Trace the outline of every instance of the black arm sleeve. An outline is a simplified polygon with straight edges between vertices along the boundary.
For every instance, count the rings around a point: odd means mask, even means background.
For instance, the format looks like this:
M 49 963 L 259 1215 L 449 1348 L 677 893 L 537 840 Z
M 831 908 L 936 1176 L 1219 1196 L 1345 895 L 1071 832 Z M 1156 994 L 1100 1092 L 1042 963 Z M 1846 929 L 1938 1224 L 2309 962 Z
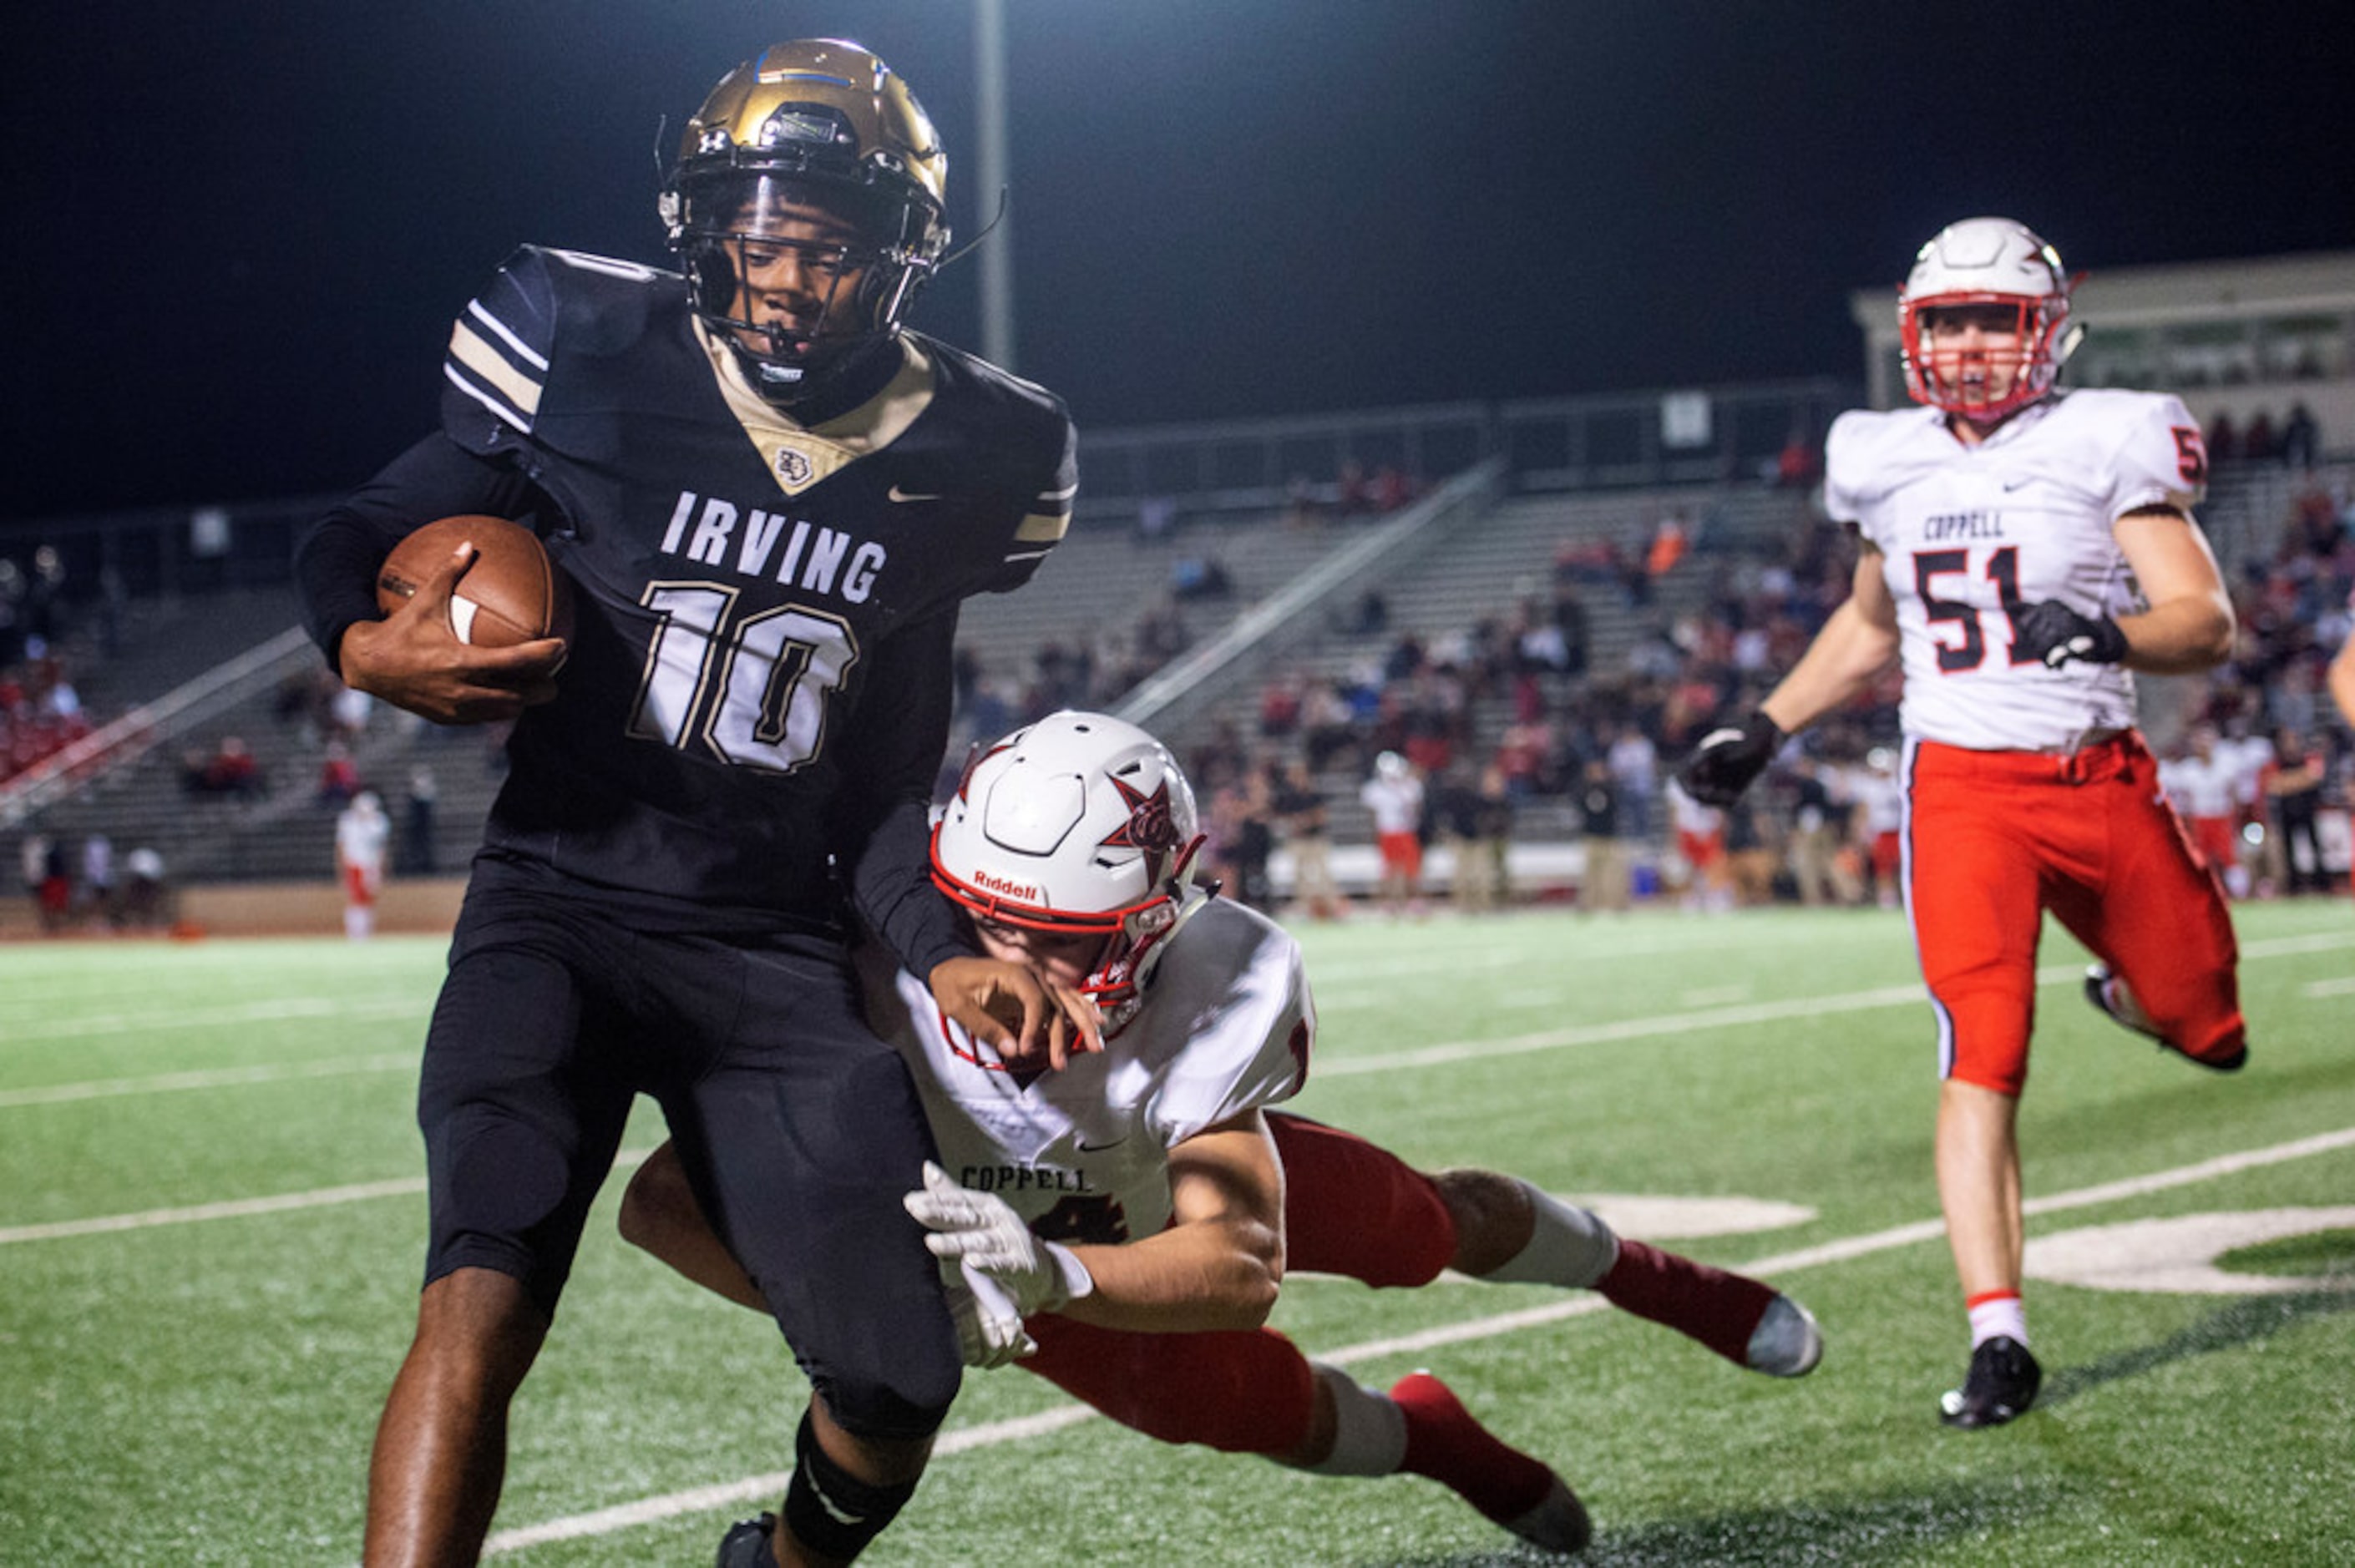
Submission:
M 915 975 L 925 978 L 941 960 L 979 952 L 957 906 L 936 889 L 930 877 L 930 804 L 946 745 L 954 697 L 951 670 L 957 611 L 953 604 L 889 640 L 868 680 L 837 799 L 833 841 L 855 910 Z
M 481 514 L 520 518 L 534 510 L 539 493 L 517 471 L 469 453 L 437 431 L 403 452 L 346 500 L 304 528 L 295 546 L 294 569 L 307 629 L 333 668 L 339 670 L 338 654 L 342 632 L 356 621 L 378 618 L 374 585 L 378 569 L 399 540 L 423 524 L 447 516 Z

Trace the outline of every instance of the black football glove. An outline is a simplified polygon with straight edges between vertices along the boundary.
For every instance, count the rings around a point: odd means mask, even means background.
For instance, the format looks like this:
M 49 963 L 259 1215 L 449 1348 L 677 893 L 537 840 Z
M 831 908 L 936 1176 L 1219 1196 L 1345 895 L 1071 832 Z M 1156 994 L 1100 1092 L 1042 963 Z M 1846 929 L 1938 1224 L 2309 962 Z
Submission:
M 2128 652 L 2126 638 L 2118 624 L 2108 616 L 2086 617 L 2058 599 L 2046 599 L 2014 613 L 2015 652 L 2038 659 L 2049 669 L 2058 669 L 2070 660 L 2109 665 L 2123 662 Z
M 1762 712 L 1754 712 L 1736 724 L 1721 726 L 1704 736 L 1678 772 L 1678 781 L 1688 795 L 1702 804 L 1717 808 L 1730 807 L 1770 762 L 1786 737 L 1780 726 Z

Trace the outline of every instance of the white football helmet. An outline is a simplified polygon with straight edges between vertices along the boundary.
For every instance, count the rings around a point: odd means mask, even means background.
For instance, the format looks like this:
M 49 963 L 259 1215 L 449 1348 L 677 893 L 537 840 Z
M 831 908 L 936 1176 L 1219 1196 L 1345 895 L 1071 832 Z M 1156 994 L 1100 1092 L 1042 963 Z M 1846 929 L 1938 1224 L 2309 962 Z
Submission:
M 1190 786 L 1169 751 L 1142 728 L 1103 714 L 1065 711 L 1052 714 L 990 746 L 969 768 L 932 832 L 932 870 L 936 885 L 983 919 L 1048 932 L 1101 932 L 1108 938 L 1083 989 L 1097 1001 L 1109 1033 L 1132 1017 L 1165 939 L 1212 894 L 1193 882 L 1196 857 L 1204 842 Z
M 2022 224 L 2003 217 L 1974 217 L 1948 225 L 1921 249 L 1901 293 L 1898 307 L 1907 391 L 1915 400 L 1978 420 L 1996 421 L 2049 393 L 2062 366 L 2083 334 L 2070 323 L 2072 279 L 2053 249 Z M 1923 314 L 1946 306 L 2008 305 L 2017 312 L 2018 357 L 2009 387 L 1999 396 L 1974 392 L 1934 363 Z

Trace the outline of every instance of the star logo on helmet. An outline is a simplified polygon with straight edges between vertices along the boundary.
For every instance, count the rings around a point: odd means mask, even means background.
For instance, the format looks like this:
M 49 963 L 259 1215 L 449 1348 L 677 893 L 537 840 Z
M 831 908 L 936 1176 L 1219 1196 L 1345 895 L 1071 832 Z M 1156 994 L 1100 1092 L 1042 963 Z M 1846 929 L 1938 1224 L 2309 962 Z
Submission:
M 1116 777 L 1111 780 L 1131 811 L 1126 821 L 1101 842 L 1101 848 L 1135 848 L 1145 856 L 1149 883 L 1159 883 L 1166 859 L 1178 843 L 1178 834 L 1171 810 L 1167 782 L 1164 779 L 1149 795 L 1135 789 Z

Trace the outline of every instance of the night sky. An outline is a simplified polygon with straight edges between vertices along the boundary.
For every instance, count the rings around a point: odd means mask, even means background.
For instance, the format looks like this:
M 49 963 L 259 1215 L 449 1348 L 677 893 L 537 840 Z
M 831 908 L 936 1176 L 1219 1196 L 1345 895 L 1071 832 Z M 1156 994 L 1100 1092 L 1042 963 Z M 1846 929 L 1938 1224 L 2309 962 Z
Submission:
M 2355 246 L 2355 85 L 2325 5 L 1735 4 L 1735 0 L 1008 0 L 1019 369 L 1066 396 L 1085 428 L 1861 371 L 1847 291 L 1900 279 L 1914 247 L 1947 219 L 1993 210 L 2030 221 L 2079 270 Z M 5 249 L 8 483 L 0 521 L 334 491 L 355 483 L 432 424 L 448 321 L 515 245 L 526 240 L 660 262 L 656 152 L 724 71 L 780 37 L 848 35 L 878 51 L 916 87 L 950 148 L 954 226 L 970 238 L 995 200 L 975 189 L 969 8 L 959 0 L 794 5 L 721 0 L 471 0 L 464 4 L 39 4 L 12 15 L 0 89 L 12 238 Z M 977 269 L 968 260 L 924 298 L 916 324 L 977 348 Z

